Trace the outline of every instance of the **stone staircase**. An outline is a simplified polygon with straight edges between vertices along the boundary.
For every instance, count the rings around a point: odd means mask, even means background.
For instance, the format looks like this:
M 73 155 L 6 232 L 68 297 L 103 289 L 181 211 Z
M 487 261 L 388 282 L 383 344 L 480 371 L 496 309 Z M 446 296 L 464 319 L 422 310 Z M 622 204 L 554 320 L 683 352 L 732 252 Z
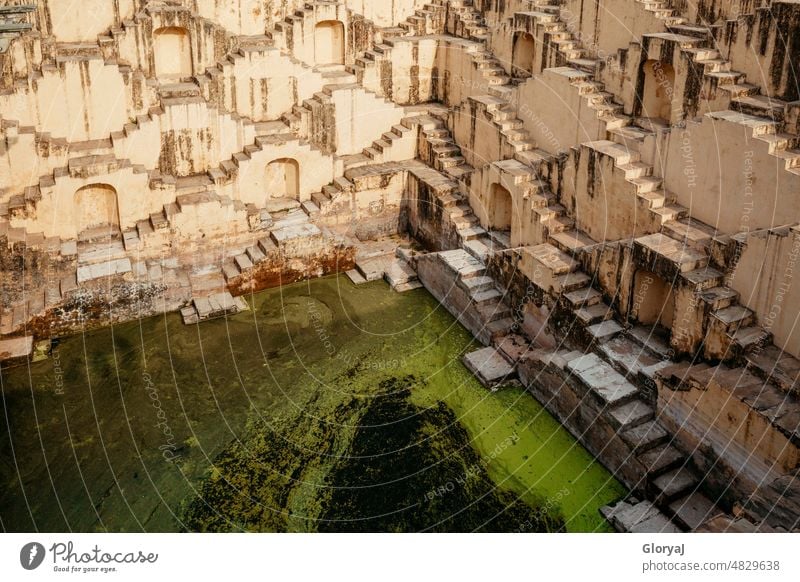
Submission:
M 400 123 L 393 125 L 390 131 L 383 133 L 379 139 L 374 140 L 371 146 L 363 149 L 362 154 L 349 157 L 345 167 L 356 167 L 361 164 L 396 162 L 417 158 L 417 127 L 421 121 L 417 116 L 403 118 Z
M 731 360 L 760 349 L 771 343 L 772 334 L 757 325 L 754 311 L 738 304 L 738 293 L 726 286 L 724 274 L 711 267 L 708 246 L 714 236 L 712 229 L 693 220 L 667 222 L 663 232 L 638 238 L 634 242 L 635 249 L 647 257 L 647 262 L 660 270 L 674 274 L 673 283 L 691 289 L 698 301 L 698 313 L 703 319 L 705 334 L 703 345 L 704 357 L 713 360 Z
M 297 120 L 301 135 L 308 136 L 308 140 L 324 153 L 333 153 L 334 149 L 339 145 L 336 141 L 335 127 L 328 127 L 326 123 L 328 111 L 334 109 L 338 92 L 352 92 L 365 99 L 376 109 L 382 111 L 384 126 L 391 128 L 398 124 L 405 115 L 405 109 L 396 105 L 390 100 L 380 96 L 358 83 L 355 75 L 346 71 L 345 66 L 327 67 L 323 75 L 326 82 L 322 89 L 300 105 L 293 106 L 292 117 L 283 119 L 293 122 Z M 381 158 L 382 151 L 373 144 L 364 148 L 362 153 L 370 160 Z M 355 99 L 355 95 L 351 95 L 350 99 Z M 319 131 L 324 127 L 326 132 Z M 340 102 L 350 101 L 339 99 Z M 340 155 L 347 153 L 340 151 Z M 379 137 L 376 142 L 382 141 Z
M 415 119 L 420 125 L 420 137 L 419 158 L 435 169 L 455 180 L 465 180 L 474 172 L 474 168 L 467 164 L 461 150 L 443 120 L 437 117 L 425 116 Z
M 666 25 L 670 28 L 686 24 L 689 20 L 680 16 L 680 12 L 670 6 L 669 0 L 636 0 L 636 3 L 646 10 L 654 14 L 659 19 L 664 21 Z
M 488 41 L 490 37 L 490 31 L 486 24 L 482 15 L 476 10 L 473 0 L 450 0 L 447 23 L 446 32 L 455 36 L 479 42 Z
M 135 228 L 127 229 L 123 232 L 123 239 L 126 249 L 133 251 L 161 249 L 170 246 L 173 234 L 183 232 L 185 236 L 191 232 L 196 221 L 191 216 L 201 214 L 207 207 L 218 220 L 218 224 L 208 224 L 204 225 L 206 235 L 227 233 L 228 234 L 247 232 L 250 227 L 250 216 L 255 210 L 247 208 L 240 200 L 233 200 L 227 196 L 218 194 L 214 190 L 214 183 L 206 173 L 174 179 L 170 176 L 166 177 L 175 190 L 175 202 L 166 204 L 160 212 L 153 213 L 147 218 L 138 221 Z M 153 179 L 153 187 L 163 187 L 165 176 Z
M 683 49 L 691 62 L 701 65 L 706 85 L 702 94 L 713 95 L 718 88 L 728 94 L 729 108 L 746 113 L 750 112 L 765 118 L 780 121 L 783 117 L 787 104 L 778 99 L 760 95 L 760 88 L 746 82 L 746 76 L 739 72 L 733 71 L 731 63 L 724 59 L 717 48 L 705 46 L 714 42 L 710 23 L 692 24 L 666 1 L 656 2 L 645 0 L 637 0 L 637 5 L 641 5 L 643 9 L 654 13 L 657 18 L 663 21 L 673 40 L 683 43 Z M 762 8 L 755 4 L 751 4 L 752 14 Z M 742 13 L 739 18 L 746 17 Z
M 414 259 L 412 251 L 405 247 L 398 247 L 395 253 L 395 258 L 389 262 L 385 269 L 384 278 L 389 285 L 396 291 L 401 293 L 424 287 L 418 276 L 413 266 Z
M 557 299 L 569 315 L 568 321 L 563 324 L 563 333 L 580 337 L 588 343 L 606 341 L 622 331 L 622 326 L 613 319 L 616 311 L 603 300 L 603 295 L 592 287 L 593 279 L 582 270 L 578 260 L 550 243 L 543 243 L 538 245 L 520 248 L 523 264 L 523 271 L 533 283 Z
M 781 130 L 781 123 L 767 118 L 737 111 L 728 110 L 708 113 L 706 117 L 716 122 L 727 122 L 739 125 L 745 129 L 745 140 L 753 140 L 766 143 L 768 153 L 782 161 L 784 170 L 795 175 L 800 175 L 800 136 L 786 133 Z M 696 122 L 689 122 L 690 125 Z
M 321 241 L 324 235 L 321 229 L 309 221 L 309 216 L 303 209 L 294 208 L 274 215 L 274 221 L 268 234 L 258 239 L 256 243 L 247 247 L 224 263 L 222 269 L 225 281 L 229 283 L 242 275 L 246 275 L 257 266 L 266 261 L 281 261 L 286 255 L 286 247 L 291 245 L 300 246 L 304 245 L 311 246 Z
M 110 151 L 107 140 L 94 140 L 90 142 L 82 142 L 76 152 L 80 156 L 68 158 L 65 166 L 57 168 L 50 173 L 40 177 L 37 183 L 24 189 L 22 193 L 10 196 L 0 216 L 9 221 L 22 221 L 36 215 L 36 206 L 41 199 L 44 191 L 54 188 L 58 180 L 68 180 L 72 177 L 77 177 L 89 175 L 100 175 L 112 172 L 128 170 L 134 175 L 141 175 L 143 180 L 147 181 L 148 173 L 144 166 L 133 164 L 130 160 L 117 158 L 114 153 Z
M 550 370 L 575 381 L 600 416 L 589 424 L 589 431 L 598 430 L 598 435 L 589 436 L 589 441 L 603 443 L 601 450 L 592 450 L 597 457 L 607 463 L 613 458 L 612 471 L 621 470 L 620 476 L 635 492 L 629 498 L 601 511 L 618 530 L 640 532 L 676 532 L 694 530 L 707 520 L 724 512 L 699 491 L 701 479 L 700 474 L 685 454 L 675 447 L 669 434 L 659 421 L 654 408 L 642 388 L 657 372 L 670 365 L 636 340 L 621 335 L 594 346 L 596 351 L 557 349 L 553 351 L 538 348 L 520 336 L 497 337 L 493 343 L 495 352 L 506 360 L 513 370 L 524 360 L 535 360 L 539 369 Z M 628 450 L 628 457 L 614 460 L 613 453 L 604 450 L 613 445 L 615 451 Z M 526 364 L 521 372 L 523 381 L 530 382 L 530 367 Z
M 552 158 L 546 153 L 538 149 L 529 132 L 523 128 L 523 123 L 517 116 L 516 108 L 506 99 L 487 94 L 468 97 L 468 104 L 455 108 L 456 114 L 469 115 L 471 110 L 475 109 L 486 113 L 489 123 L 493 124 L 501 138 L 501 159 L 512 158 L 538 171 L 541 167 L 543 161 Z M 478 153 L 474 152 L 473 157 L 479 157 Z
M 635 196 L 636 206 L 642 209 L 647 222 L 642 221 L 641 227 L 652 232 L 658 232 L 665 223 L 685 217 L 689 210 L 675 203 L 675 198 L 662 188 L 663 182 L 661 178 L 654 176 L 654 168 L 650 165 L 642 162 L 640 153 L 632 150 L 626 146 L 607 140 L 592 141 L 584 143 L 580 146 L 592 150 L 598 157 L 607 156 L 613 159 L 613 171 L 622 175 L 623 179 L 631 185 L 632 192 Z
M 701 72 L 704 85 L 700 92 L 704 97 L 698 114 L 705 111 L 710 118 L 729 121 L 753 128 L 752 136 L 767 143 L 770 154 L 785 160 L 786 170 L 795 174 L 800 173 L 800 142 L 796 135 L 783 132 L 785 114 L 789 105 L 776 99 L 759 95 L 759 88 L 743 82 L 743 75 L 731 70 L 731 63 L 722 58 L 719 51 L 707 46 L 710 32 L 706 27 L 706 34 L 698 37 L 696 27 L 690 27 L 693 36 L 671 32 L 661 32 L 644 35 L 652 40 L 674 44 Z M 598 61 L 591 57 L 559 17 L 559 6 L 537 3 L 533 12 L 524 13 L 524 18 L 533 18 L 548 27 L 546 36 L 557 50 L 566 66 L 545 69 L 544 74 L 557 74 L 568 78 L 591 109 L 596 110 L 598 116 L 604 123 L 609 139 L 635 149 L 646 137 L 654 135 L 652 128 L 621 112 L 621 106 L 615 103 L 613 94 L 606 92 L 602 83 L 597 81 Z M 663 17 L 668 28 L 687 27 L 683 18 L 675 18 L 674 11 L 650 2 L 638 4 L 648 4 Z M 715 97 L 721 90 L 723 99 Z
M 514 325 L 512 309 L 504 302 L 504 294 L 499 291 L 493 278 L 488 276 L 485 263 L 462 248 L 425 255 L 419 258 L 416 263 L 418 276 L 428 290 L 481 342 L 488 345 L 509 333 Z
M 437 23 L 446 8 L 446 0 L 434 0 L 433 3 L 426 4 L 405 20 L 394 27 L 379 28 L 373 24 L 378 42 L 360 58 L 368 60 L 381 53 L 383 40 L 387 40 L 398 36 L 419 36 L 438 33 Z M 306 2 L 303 7 L 286 16 L 283 21 L 276 23 L 272 31 L 267 32 L 266 36 L 276 48 L 289 53 L 293 50 L 293 38 L 296 28 L 303 30 L 312 29 L 315 22 L 315 4 L 323 5 L 330 4 L 326 2 Z M 370 22 L 366 18 L 351 12 L 351 18 Z

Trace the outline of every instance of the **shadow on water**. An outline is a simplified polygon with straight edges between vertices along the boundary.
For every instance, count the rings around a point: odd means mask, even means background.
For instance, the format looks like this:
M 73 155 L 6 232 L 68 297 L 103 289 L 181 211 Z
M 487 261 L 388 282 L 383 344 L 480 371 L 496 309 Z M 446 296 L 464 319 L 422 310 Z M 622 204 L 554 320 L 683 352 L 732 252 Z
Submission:
M 62 340 L 49 360 L 2 372 L 4 428 L 0 437 L 0 519 L 9 531 L 424 531 L 591 531 L 607 529 L 596 509 L 624 494 L 624 489 L 521 388 L 489 394 L 461 366 L 459 355 L 475 346 L 469 334 L 423 290 L 398 295 L 379 282 L 354 288 L 345 278 L 332 277 L 272 290 L 249 298 L 252 311 L 189 328 L 171 314 Z

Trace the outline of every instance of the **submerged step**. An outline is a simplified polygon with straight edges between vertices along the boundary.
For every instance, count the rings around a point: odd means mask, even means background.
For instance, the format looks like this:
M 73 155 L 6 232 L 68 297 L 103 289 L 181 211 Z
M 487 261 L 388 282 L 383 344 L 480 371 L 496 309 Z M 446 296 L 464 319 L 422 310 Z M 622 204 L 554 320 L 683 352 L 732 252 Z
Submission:
M 514 368 L 495 347 L 487 347 L 467 354 L 462 358 L 465 365 L 478 379 L 487 388 L 493 389 L 513 378 L 514 374 Z

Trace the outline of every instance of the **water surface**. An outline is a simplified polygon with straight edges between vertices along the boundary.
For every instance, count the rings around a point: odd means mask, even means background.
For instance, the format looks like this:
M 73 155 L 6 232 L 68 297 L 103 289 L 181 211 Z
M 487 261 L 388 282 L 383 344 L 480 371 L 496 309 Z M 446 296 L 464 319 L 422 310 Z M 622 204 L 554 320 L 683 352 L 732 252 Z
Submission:
M 489 393 L 464 369 L 459 356 L 479 345 L 424 289 L 398 295 L 381 282 L 354 287 L 345 277 L 329 277 L 265 292 L 250 298 L 251 312 L 187 328 L 175 313 L 72 337 L 55 346 L 52 359 L 2 373 L 4 421 L 0 441 L 0 526 L 13 531 L 608 531 L 597 509 L 625 494 L 625 490 L 521 387 Z

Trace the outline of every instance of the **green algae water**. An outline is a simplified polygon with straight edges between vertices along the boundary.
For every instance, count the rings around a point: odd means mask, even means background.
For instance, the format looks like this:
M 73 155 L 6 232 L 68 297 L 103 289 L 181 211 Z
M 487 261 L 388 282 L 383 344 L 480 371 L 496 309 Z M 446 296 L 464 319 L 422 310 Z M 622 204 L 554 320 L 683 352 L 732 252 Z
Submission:
M 69 338 L 55 346 L 50 360 L 2 372 L 4 422 L 1 445 L 0 525 L 7 531 L 609 531 L 597 509 L 625 495 L 625 489 L 523 389 L 511 386 L 493 394 L 483 389 L 461 364 L 461 355 L 479 345 L 424 289 L 398 295 L 381 282 L 355 287 L 344 277 L 330 277 L 269 291 L 249 298 L 251 310 L 230 318 L 186 327 L 174 313 Z

